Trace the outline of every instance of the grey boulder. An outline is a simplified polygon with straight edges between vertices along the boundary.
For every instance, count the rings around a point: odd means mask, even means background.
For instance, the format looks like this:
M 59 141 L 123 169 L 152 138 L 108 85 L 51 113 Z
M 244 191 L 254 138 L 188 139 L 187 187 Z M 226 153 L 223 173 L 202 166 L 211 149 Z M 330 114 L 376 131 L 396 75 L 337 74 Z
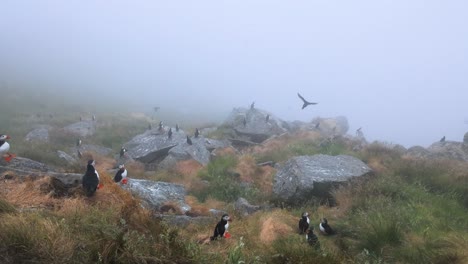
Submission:
M 334 187 L 355 177 L 359 177 L 367 174 L 372 171 L 367 165 L 360 160 L 351 156 L 345 155 L 333 156 L 321 155 L 293 157 L 281 165 L 276 165 L 277 173 L 274 178 L 273 193 L 281 200 L 292 203 L 299 201 L 305 201 L 313 196 L 325 198 L 330 196 L 330 190 Z
M 129 190 L 132 194 L 138 197 L 143 200 L 147 207 L 154 210 L 160 210 L 162 206 L 168 203 L 176 203 L 184 214 L 192 208 L 185 203 L 185 199 L 186 191 L 183 185 L 175 184 L 164 182 L 157 182 L 149 180 L 134 179 L 132 178 L 128 180 L 128 184 L 123 187 Z

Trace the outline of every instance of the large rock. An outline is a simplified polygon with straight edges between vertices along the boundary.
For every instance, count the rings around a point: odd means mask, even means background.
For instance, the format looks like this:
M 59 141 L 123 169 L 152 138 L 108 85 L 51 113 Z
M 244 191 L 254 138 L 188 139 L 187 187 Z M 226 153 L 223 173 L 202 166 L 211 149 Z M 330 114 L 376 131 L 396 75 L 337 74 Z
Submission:
M 57 152 L 58 157 L 64 160 L 69 164 L 72 164 L 77 162 L 77 159 L 63 151 L 59 150 Z
M 49 131 L 50 127 L 46 126 L 42 126 L 33 130 L 26 135 L 25 138 L 26 141 L 39 141 L 48 142 L 49 140 Z
M 468 148 L 465 144 L 461 142 L 449 141 L 440 142 L 438 141 L 429 146 L 427 149 L 420 146 L 414 146 L 408 149 L 405 154 L 406 157 L 416 158 L 423 159 L 447 159 L 463 161 L 468 161 Z
M 6 164 L 0 164 L 0 173 L 12 173 L 16 176 L 23 177 L 39 177 L 50 176 L 55 178 L 59 180 L 67 186 L 75 186 L 80 185 L 83 174 L 71 173 L 64 173 L 51 171 L 51 169 L 46 165 L 42 163 L 32 160 L 25 158 L 19 157 L 15 157 L 10 163 Z
M 157 129 L 147 130 L 145 133 L 136 136 L 128 142 L 123 145 L 127 150 L 126 155 L 127 155 L 134 159 L 144 163 L 150 163 L 159 162 L 167 156 L 170 149 L 183 142 L 186 142 L 186 138 L 185 133 L 180 130 L 177 132 L 173 131 L 172 138 L 169 139 L 166 128 L 161 131 Z
M 443 142 L 436 142 L 431 145 L 426 149 L 430 152 L 426 156 L 426 158 L 437 159 L 448 159 L 464 161 L 468 161 L 468 153 L 464 149 L 463 143 L 459 142 L 449 141 Z
M 281 134 L 287 131 L 287 123 L 263 110 L 258 109 L 234 108 L 223 124 L 223 126 L 234 130 L 238 138 L 239 139 L 260 143 L 272 136 Z M 268 114 L 269 118 L 268 122 L 265 120 Z M 245 119 L 245 125 L 243 124 Z
M 290 159 L 282 165 L 276 165 L 277 173 L 274 179 L 273 193 L 280 199 L 291 203 L 304 201 L 313 196 L 326 198 L 329 197 L 331 188 L 352 178 L 362 176 L 367 174 L 372 170 L 359 159 L 346 155 L 333 156 L 323 155 L 315 155 L 313 156 L 299 156 Z
M 185 198 L 186 192 L 184 186 L 165 182 L 157 182 L 149 180 L 129 179 L 128 184 L 124 187 L 130 190 L 132 194 L 137 196 L 142 199 L 149 208 L 155 210 L 160 211 L 161 207 L 169 203 L 176 203 L 179 207 L 182 213 L 190 211 L 191 207 L 185 203 Z
M 82 152 L 81 153 L 87 152 L 91 152 L 96 153 L 100 155 L 106 156 L 110 154 L 113 150 L 109 148 L 97 145 L 84 144 L 79 147 L 75 147 L 71 148 L 72 153 L 76 154 L 78 149 Z
M 202 136 L 196 137 L 191 137 L 192 145 L 188 144 L 187 141 L 185 132 L 179 129 L 179 133 L 172 129 L 173 133 L 171 138 L 168 137 L 168 128 L 166 128 L 161 131 L 157 129 L 153 129 L 135 137 L 123 145 L 127 150 L 127 156 L 147 164 L 152 163 L 158 164 L 158 168 L 163 169 L 170 169 L 179 161 L 184 160 L 193 159 L 206 166 L 210 160 L 210 152 L 215 149 L 230 146 L 229 142 L 226 140 L 221 140 L 209 139 Z
M 341 135 L 342 136 L 346 134 L 349 129 L 349 125 L 346 117 L 342 116 L 337 116 L 339 117 L 329 118 L 317 118 L 312 121 L 312 124 L 314 124 L 314 129 L 316 126 L 318 122 L 319 124 L 317 129 L 322 133 L 337 136 L 337 135 Z
M 261 210 L 261 206 L 255 205 L 251 205 L 245 198 L 239 197 L 235 204 L 235 209 L 241 214 L 245 216 L 255 213 L 257 211 Z
M 95 122 L 91 121 L 81 121 L 69 125 L 65 127 L 64 126 L 64 130 L 68 132 L 76 135 L 80 137 L 85 137 L 90 136 L 94 134 L 96 130 Z
M 9 171 L 7 170 L 12 170 L 21 174 L 21 175 L 25 175 L 32 172 L 37 173 L 45 173 L 51 170 L 50 169 L 47 165 L 46 165 L 40 162 L 35 161 L 27 158 L 19 157 L 15 157 L 8 163 L 3 163 L 3 161 L 0 165 L 0 172 Z

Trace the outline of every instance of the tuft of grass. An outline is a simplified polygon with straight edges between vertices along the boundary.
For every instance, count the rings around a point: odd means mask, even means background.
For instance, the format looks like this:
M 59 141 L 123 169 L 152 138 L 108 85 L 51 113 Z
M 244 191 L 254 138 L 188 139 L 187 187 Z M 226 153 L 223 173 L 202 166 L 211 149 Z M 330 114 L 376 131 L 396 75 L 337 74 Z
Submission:
M 16 212 L 16 208 L 8 202 L 5 200 L 0 198 L 0 214 L 7 214 Z

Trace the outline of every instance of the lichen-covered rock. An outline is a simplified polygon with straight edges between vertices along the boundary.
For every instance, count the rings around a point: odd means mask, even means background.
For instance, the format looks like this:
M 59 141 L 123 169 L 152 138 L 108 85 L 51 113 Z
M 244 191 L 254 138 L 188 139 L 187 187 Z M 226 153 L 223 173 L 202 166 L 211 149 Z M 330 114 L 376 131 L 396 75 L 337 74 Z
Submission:
M 287 123 L 263 110 L 255 108 L 251 109 L 241 108 L 235 108 L 223 123 L 223 127 L 233 129 L 238 138 L 247 141 L 251 141 L 256 143 L 260 143 L 272 136 L 281 134 L 287 131 Z
M 172 137 L 170 139 L 168 136 L 167 130 L 165 129 L 160 130 L 156 129 L 152 129 L 145 132 L 145 133 L 138 135 L 133 138 L 128 142 L 123 145 L 127 150 L 126 155 L 127 155 L 134 159 L 144 163 L 151 163 L 158 162 L 164 159 L 168 154 L 169 150 L 177 145 L 182 142 L 186 141 L 185 133 L 181 131 L 177 132 L 173 131 Z
M 333 156 L 325 155 L 315 155 L 313 156 L 303 156 L 293 157 L 281 165 L 276 165 L 277 171 L 274 180 L 273 193 L 280 199 L 292 203 L 305 201 L 312 196 L 327 198 L 331 189 L 340 183 L 346 182 L 352 178 L 362 176 L 367 174 L 372 170 L 359 159 L 346 155 Z
M 85 137 L 89 136 L 94 135 L 94 134 L 96 130 L 95 122 L 91 121 L 81 121 L 69 125 L 65 127 L 64 126 L 64 130 L 68 132 L 76 135 L 80 137 Z
M 130 190 L 132 194 L 133 194 L 141 198 L 150 209 L 157 210 L 159 211 L 162 206 L 168 203 L 176 203 L 179 207 L 182 213 L 190 211 L 191 207 L 185 203 L 185 199 L 186 191 L 183 185 L 164 182 L 157 182 L 149 180 L 145 180 L 135 179 L 132 178 L 128 180 L 128 184 L 124 186 L 124 188 Z
M 257 211 L 261 210 L 261 206 L 256 205 L 252 205 L 244 198 L 240 197 L 236 202 L 235 205 L 235 209 L 240 213 L 245 216 L 255 213 Z
M 41 126 L 31 131 L 25 136 L 25 140 L 28 141 L 39 141 L 48 142 L 49 140 L 49 131 L 50 127 L 46 126 Z
M 72 164 L 77 162 L 77 159 L 63 151 L 58 150 L 57 153 L 58 157 L 66 161 L 67 163 Z

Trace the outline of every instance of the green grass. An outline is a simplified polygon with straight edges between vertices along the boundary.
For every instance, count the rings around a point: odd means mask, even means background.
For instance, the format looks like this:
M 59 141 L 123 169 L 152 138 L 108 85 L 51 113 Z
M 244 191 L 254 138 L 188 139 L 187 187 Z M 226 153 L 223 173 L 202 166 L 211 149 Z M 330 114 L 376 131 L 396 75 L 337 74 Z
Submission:
M 207 181 L 208 185 L 200 190 L 192 191 L 192 193 L 199 201 L 204 202 L 208 198 L 213 198 L 221 201 L 230 202 L 236 201 L 239 197 L 243 197 L 247 199 L 255 199 L 255 195 L 259 193 L 255 189 L 242 186 L 237 174 L 236 174 L 234 170 L 237 163 L 237 158 L 233 156 L 222 156 L 210 162 L 204 169 L 199 172 L 198 177 L 202 180 Z

